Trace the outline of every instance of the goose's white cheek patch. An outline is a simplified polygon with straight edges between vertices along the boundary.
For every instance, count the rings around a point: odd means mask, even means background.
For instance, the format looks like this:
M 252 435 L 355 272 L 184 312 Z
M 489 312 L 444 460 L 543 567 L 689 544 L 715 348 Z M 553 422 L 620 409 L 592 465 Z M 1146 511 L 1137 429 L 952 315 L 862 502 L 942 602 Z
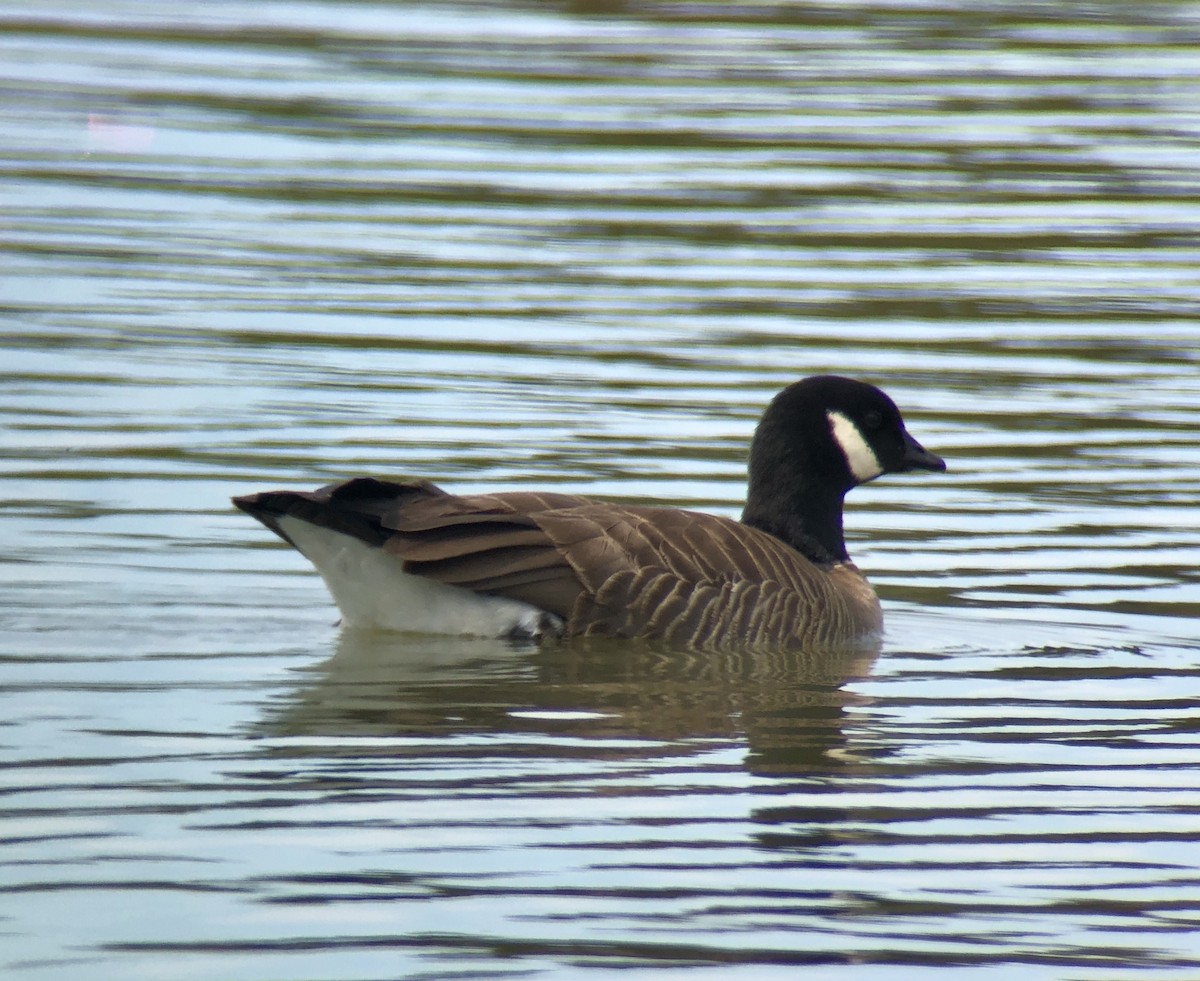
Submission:
M 875 454 L 855 424 L 847 417 L 839 412 L 831 410 L 826 413 L 831 425 L 833 437 L 840 447 L 857 482 L 864 483 L 881 475 L 883 470 Z

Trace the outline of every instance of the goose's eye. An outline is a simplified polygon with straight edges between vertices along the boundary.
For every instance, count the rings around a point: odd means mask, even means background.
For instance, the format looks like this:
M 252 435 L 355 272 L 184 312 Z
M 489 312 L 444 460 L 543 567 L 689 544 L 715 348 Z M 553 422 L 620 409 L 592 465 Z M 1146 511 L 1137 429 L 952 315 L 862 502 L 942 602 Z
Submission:
M 874 409 L 866 413 L 863 418 L 863 424 L 866 429 L 871 430 L 878 430 L 883 422 L 882 414 Z

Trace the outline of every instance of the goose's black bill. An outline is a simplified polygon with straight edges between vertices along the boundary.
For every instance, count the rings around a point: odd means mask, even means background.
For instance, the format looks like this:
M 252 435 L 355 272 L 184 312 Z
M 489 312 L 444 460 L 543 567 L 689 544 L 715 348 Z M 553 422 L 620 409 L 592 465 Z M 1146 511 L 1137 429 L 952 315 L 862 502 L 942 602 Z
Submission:
M 902 472 L 921 470 L 936 472 L 944 472 L 947 468 L 945 461 L 937 455 L 925 449 L 909 434 L 905 431 L 905 451 L 902 461 Z

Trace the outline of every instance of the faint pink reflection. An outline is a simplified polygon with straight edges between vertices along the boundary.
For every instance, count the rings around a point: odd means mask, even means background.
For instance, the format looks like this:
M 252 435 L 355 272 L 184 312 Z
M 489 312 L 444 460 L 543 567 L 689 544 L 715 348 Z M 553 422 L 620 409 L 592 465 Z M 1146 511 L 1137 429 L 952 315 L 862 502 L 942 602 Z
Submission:
M 100 113 L 90 113 L 87 120 L 88 146 L 89 150 L 130 153 L 146 151 L 153 142 L 156 133 L 153 127 L 122 122 L 119 117 Z

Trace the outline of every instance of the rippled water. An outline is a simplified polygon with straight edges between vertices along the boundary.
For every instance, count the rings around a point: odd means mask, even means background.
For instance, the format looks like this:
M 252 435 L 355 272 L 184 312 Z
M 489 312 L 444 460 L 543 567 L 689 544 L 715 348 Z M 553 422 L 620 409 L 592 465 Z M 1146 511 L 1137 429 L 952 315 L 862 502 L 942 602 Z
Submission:
M 0 308 L 0 555 L 0 969 L 22 979 L 640 976 L 662 968 L 856 979 L 916 976 L 1102 979 L 1200 977 L 1200 529 L 1200 265 L 1200 4 L 1074 4 L 448 3 L 133 3 L 0 6 Z M 883 596 L 889 629 L 879 655 L 711 656 L 611 643 L 535 652 L 489 642 L 340 634 L 326 592 L 305 562 L 227 504 L 231 494 L 372 472 L 431 476 L 456 490 L 538 486 L 739 513 L 747 438 L 765 401 L 791 379 L 828 370 L 881 382 L 950 473 L 888 478 L 850 496 L 848 546 Z

